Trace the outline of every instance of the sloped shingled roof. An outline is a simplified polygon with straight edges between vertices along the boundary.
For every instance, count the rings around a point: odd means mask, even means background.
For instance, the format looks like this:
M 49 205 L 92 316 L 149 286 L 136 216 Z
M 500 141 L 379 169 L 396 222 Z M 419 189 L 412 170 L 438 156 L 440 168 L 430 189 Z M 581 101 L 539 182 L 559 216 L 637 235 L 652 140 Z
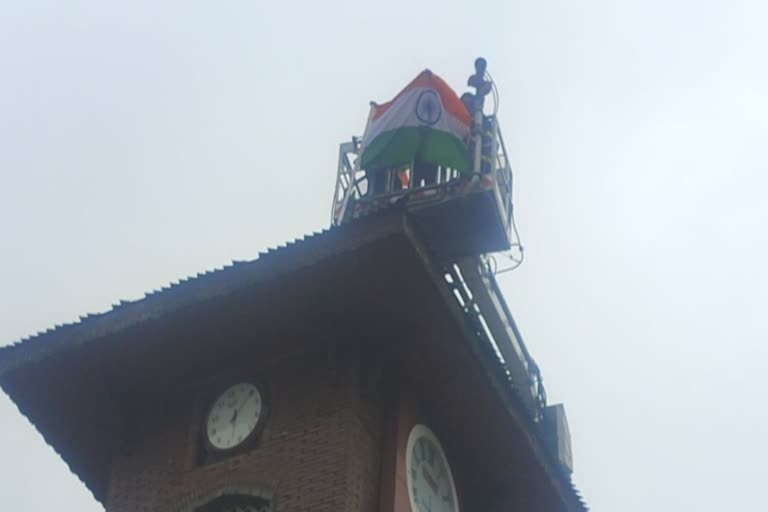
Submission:
M 251 271 L 264 263 L 265 257 L 276 255 L 280 251 L 294 246 L 298 242 L 322 235 L 318 233 L 292 242 L 282 248 L 276 248 L 260 254 L 258 260 L 246 261 L 233 261 L 228 265 L 181 279 L 161 288 L 147 293 L 140 299 L 133 301 L 121 301 L 106 312 L 86 315 L 71 323 L 59 325 L 0 348 L 0 374 L 14 369 L 30 361 L 97 339 L 148 319 L 161 316 L 168 312 L 199 300 L 206 299 L 225 293 L 243 282 Z
M 53 327 L 0 348 L 0 376 L 25 364 L 58 352 L 74 348 L 150 319 L 157 318 L 188 305 L 228 294 L 262 279 L 275 277 L 313 263 L 334 254 L 343 252 L 386 233 L 388 227 L 381 221 L 376 228 L 364 233 L 355 226 L 334 227 L 302 237 L 259 253 L 258 258 L 250 261 L 233 261 L 228 265 L 184 278 L 147 293 L 140 299 L 132 301 L 121 301 L 105 312 L 81 316 L 77 321 Z M 359 231 L 348 237 L 350 231 Z

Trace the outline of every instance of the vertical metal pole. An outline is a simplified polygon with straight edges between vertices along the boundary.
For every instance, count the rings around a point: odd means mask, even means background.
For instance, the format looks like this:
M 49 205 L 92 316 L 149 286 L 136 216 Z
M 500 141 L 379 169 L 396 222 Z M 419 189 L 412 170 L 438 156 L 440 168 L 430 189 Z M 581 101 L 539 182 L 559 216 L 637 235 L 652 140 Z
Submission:
M 498 129 L 497 120 L 495 115 L 490 117 L 491 122 L 490 131 L 492 137 L 491 142 L 490 154 L 489 156 L 491 159 L 492 173 L 495 181 L 499 167 L 498 146 Z
M 479 174 L 481 173 L 482 139 L 484 97 L 480 94 L 476 94 L 474 99 L 475 101 L 475 108 L 473 124 L 474 134 L 474 173 Z

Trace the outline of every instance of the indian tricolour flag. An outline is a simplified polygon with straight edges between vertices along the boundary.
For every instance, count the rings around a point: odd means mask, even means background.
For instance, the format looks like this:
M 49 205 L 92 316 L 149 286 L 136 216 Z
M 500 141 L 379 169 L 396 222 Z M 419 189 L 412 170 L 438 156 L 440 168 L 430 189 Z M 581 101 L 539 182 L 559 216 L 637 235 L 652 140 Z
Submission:
M 391 101 L 381 105 L 372 103 L 370 115 L 362 142 L 361 168 L 370 170 L 394 167 L 420 161 L 463 171 L 470 171 L 471 161 L 467 146 L 470 135 L 471 119 L 466 107 L 456 94 L 441 78 L 426 69 L 420 74 Z

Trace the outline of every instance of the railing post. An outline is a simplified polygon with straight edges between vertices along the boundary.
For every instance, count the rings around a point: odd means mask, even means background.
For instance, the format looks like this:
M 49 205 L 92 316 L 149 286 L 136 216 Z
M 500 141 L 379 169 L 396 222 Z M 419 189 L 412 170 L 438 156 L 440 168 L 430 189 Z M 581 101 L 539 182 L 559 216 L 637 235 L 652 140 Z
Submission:
M 475 108 L 473 124 L 474 138 L 474 151 L 473 174 L 481 175 L 482 155 L 483 115 L 482 106 L 483 106 L 482 97 L 474 98 L 477 103 Z

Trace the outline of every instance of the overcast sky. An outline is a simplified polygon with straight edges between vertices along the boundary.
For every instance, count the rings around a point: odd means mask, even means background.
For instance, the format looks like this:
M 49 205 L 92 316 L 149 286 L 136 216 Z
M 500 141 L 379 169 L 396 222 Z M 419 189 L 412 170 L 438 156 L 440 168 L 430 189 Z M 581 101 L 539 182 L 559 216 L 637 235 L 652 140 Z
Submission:
M 593 510 L 633 512 L 760 510 L 764 506 L 768 337 L 768 238 L 766 234 L 768 174 L 768 4 L 762 1 L 505 1 L 271 2 L 132 1 L 0 1 L 0 343 L 4 344 L 86 313 L 102 311 L 120 299 L 132 299 L 169 281 L 239 259 L 255 259 L 259 250 L 328 226 L 338 142 L 363 131 L 369 100 L 387 101 L 423 68 L 430 67 L 461 92 L 476 55 L 484 55 L 502 94 L 500 119 L 516 173 L 516 213 L 527 255 L 523 267 L 498 277 L 528 346 L 541 367 L 551 402 L 565 402 L 573 438 L 576 482 Z M 8 509 L 97 511 L 102 509 L 4 395 L 0 397 L 0 493 Z

